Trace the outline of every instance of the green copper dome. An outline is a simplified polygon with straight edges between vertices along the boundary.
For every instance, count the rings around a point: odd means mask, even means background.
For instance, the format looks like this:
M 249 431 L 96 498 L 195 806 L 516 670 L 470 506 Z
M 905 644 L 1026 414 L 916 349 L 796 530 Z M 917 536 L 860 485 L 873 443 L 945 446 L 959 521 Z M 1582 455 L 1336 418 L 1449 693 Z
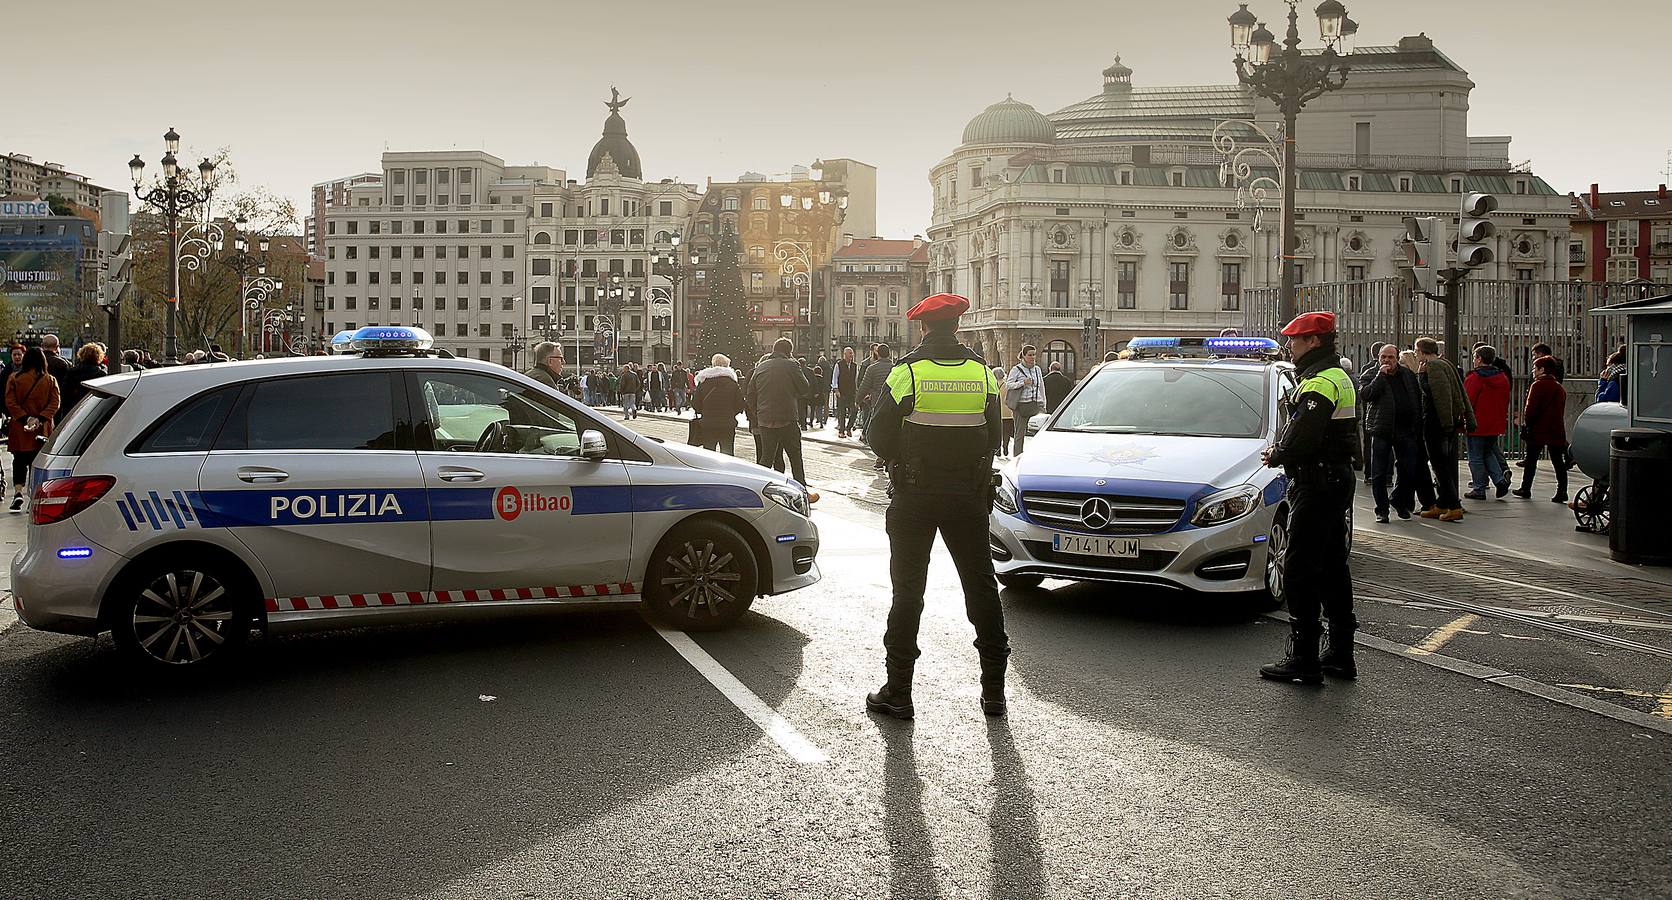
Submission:
M 1055 129 L 1051 120 L 1031 106 L 1007 96 L 1005 100 L 993 104 L 969 122 L 963 133 L 963 144 L 979 144 L 1052 143 L 1055 139 Z

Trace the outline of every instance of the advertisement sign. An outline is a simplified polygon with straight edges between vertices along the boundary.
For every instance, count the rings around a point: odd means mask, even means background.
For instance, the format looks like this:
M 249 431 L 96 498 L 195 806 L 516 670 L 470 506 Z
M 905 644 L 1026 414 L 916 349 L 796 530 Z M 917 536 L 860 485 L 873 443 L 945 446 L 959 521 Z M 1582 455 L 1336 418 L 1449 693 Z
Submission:
M 780 325 L 792 325 L 796 323 L 797 319 L 793 314 L 788 316 L 780 315 L 762 315 L 758 317 L 761 324 Z
M 25 217 L 47 217 L 53 215 L 50 203 L 44 200 L 37 201 L 21 200 L 0 200 L 0 218 Z

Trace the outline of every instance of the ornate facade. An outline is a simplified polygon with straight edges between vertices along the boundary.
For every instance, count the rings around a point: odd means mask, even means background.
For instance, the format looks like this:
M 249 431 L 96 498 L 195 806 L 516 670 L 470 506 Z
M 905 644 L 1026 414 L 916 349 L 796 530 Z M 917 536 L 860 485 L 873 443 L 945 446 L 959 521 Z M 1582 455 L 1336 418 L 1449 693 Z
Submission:
M 1280 114 L 1241 85 L 1135 89 L 1131 69 L 1116 58 L 1098 94 L 1047 116 L 1012 97 L 991 105 L 968 124 L 959 147 L 930 171 L 934 202 L 929 265 L 933 289 L 963 293 L 973 300 L 965 335 L 992 360 L 1008 359 L 1026 342 L 1070 370 L 1139 334 L 1210 334 L 1242 323 L 1241 291 L 1280 283 L 1278 167 L 1257 154 L 1226 156 L 1254 145 L 1277 155 Z M 1462 191 L 1489 191 L 1500 199 L 1497 265 L 1481 277 L 1559 280 L 1566 278 L 1569 204 L 1523 164 L 1511 164 L 1507 138 L 1467 135 L 1469 76 L 1421 36 L 1357 51 L 1346 88 L 1313 102 L 1299 118 L 1298 263 L 1300 284 L 1396 277 L 1405 261 L 1402 217 L 1416 215 L 1456 216 Z M 1099 325 L 1087 347 L 1084 324 L 1095 317 Z

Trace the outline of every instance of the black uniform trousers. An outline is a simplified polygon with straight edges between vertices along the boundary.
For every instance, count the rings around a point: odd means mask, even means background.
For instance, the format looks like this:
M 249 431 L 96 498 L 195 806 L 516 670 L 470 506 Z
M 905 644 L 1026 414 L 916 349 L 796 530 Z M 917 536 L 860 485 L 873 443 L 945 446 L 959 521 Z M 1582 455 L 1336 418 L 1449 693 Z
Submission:
M 1300 465 L 1291 471 L 1287 492 L 1289 541 L 1284 567 L 1285 594 L 1294 630 L 1303 635 L 1317 635 L 1322 627 L 1319 620 L 1320 607 L 1334 630 L 1356 629 L 1348 554 L 1347 514 L 1351 506 L 1357 478 L 1350 463 Z
M 931 552 L 936 534 L 940 533 L 956 567 L 965 597 L 966 613 L 976 632 L 975 645 L 985 666 L 1002 665 L 1010 652 L 987 535 L 990 507 L 987 496 L 920 493 L 898 488 L 886 513 L 886 529 L 890 544 L 890 571 L 893 594 L 884 641 L 889 671 L 910 670 L 920 653 L 917 641 Z

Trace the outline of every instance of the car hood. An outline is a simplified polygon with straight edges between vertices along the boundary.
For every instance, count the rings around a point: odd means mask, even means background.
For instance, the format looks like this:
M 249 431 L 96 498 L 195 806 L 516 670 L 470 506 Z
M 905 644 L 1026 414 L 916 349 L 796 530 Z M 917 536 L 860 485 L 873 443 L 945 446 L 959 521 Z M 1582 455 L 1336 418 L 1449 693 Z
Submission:
M 1005 472 L 1022 489 L 1083 491 L 1089 493 L 1144 492 L 1145 485 L 1174 487 L 1161 493 L 1195 494 L 1202 488 L 1223 488 L 1249 482 L 1262 467 L 1260 453 L 1267 443 L 1261 438 L 1214 438 L 1129 434 L 1103 434 L 1045 431 L 1027 440 L 1024 454 L 1012 463 Z
M 658 449 L 671 455 L 683 463 L 694 468 L 722 474 L 745 476 L 764 482 L 790 483 L 790 479 L 778 472 L 729 455 L 689 445 L 669 442 L 656 445 Z

